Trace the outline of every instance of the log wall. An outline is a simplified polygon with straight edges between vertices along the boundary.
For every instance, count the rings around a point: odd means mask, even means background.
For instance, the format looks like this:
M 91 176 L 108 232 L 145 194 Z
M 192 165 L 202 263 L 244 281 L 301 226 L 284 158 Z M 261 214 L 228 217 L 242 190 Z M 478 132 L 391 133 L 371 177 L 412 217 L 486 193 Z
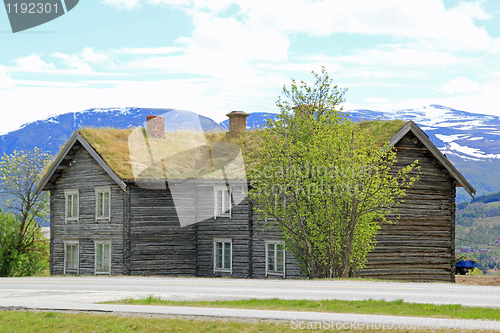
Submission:
M 232 208 L 230 217 L 213 217 L 214 205 L 214 189 L 212 184 L 201 184 L 197 186 L 197 201 L 196 206 L 199 212 L 200 219 L 206 216 L 205 212 L 211 212 L 212 217 L 196 224 L 197 232 L 197 276 L 229 276 L 243 278 L 251 277 L 252 258 L 251 253 L 252 225 L 252 220 L 248 218 L 253 212 L 247 199 Z M 231 239 L 232 245 L 232 273 L 214 271 L 214 251 L 213 246 L 214 238 L 227 238 Z M 240 189 L 232 187 L 232 193 L 234 199 L 242 199 Z
M 94 275 L 95 252 L 94 241 L 111 240 L 111 275 L 123 275 L 123 236 L 124 198 L 123 191 L 98 164 L 85 149 L 75 147 L 73 151 L 74 157 L 72 165 L 63 170 L 61 175 L 54 185 L 50 192 L 51 251 L 50 256 L 50 269 L 52 275 L 64 274 L 64 241 L 79 241 L 79 275 Z M 111 186 L 111 209 L 110 220 L 100 220 L 96 222 L 95 215 L 96 200 L 95 187 Z M 63 192 L 68 189 L 79 190 L 79 220 L 65 222 L 65 196 Z M 66 274 L 77 274 L 76 270 Z
M 196 225 L 181 227 L 179 221 L 173 199 L 169 190 L 152 190 L 141 188 L 135 185 L 129 185 L 129 192 L 130 197 L 129 206 L 130 211 L 129 222 L 129 245 L 128 256 L 126 260 L 130 275 L 192 275 L 196 275 Z M 182 200 L 184 206 L 190 207 L 195 215 L 194 197 L 185 196 Z
M 256 278 L 283 278 L 282 277 L 275 275 L 266 276 L 266 272 L 265 267 L 266 263 L 265 252 L 265 240 L 282 240 L 281 232 L 275 227 L 254 215 L 254 221 L 252 245 L 253 249 L 252 251 L 253 257 L 253 277 Z M 298 278 L 303 277 L 301 270 L 297 262 L 291 253 L 285 250 L 285 278 Z
M 394 166 L 395 172 L 418 159 L 421 170 L 420 179 L 411 190 L 407 190 L 407 196 L 398 208 L 399 220 L 393 224 L 383 223 L 376 237 L 377 245 L 373 251 L 367 255 L 368 261 L 366 267 L 360 271 L 360 276 L 370 278 L 407 280 L 416 281 L 441 281 L 454 282 L 454 249 L 455 199 L 455 181 L 444 167 L 431 155 L 426 147 L 409 133 L 396 145 L 397 151 L 397 161 Z M 394 221 L 396 215 L 390 217 Z

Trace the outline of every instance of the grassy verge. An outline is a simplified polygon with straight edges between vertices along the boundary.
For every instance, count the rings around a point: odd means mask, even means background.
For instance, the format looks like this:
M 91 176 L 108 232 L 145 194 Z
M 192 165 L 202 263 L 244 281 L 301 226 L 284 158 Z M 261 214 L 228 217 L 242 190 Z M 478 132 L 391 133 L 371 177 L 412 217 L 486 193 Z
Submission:
M 149 333 L 162 332 L 257 332 L 265 333 L 278 332 L 317 332 L 321 329 L 292 329 L 291 324 L 287 322 L 274 323 L 269 321 L 245 322 L 217 320 L 183 319 L 134 317 L 128 316 L 123 317 L 100 314 L 93 314 L 81 313 L 77 314 L 46 312 L 12 311 L 0 311 L 0 332 L 15 332 L 19 333 L 46 332 L 50 333 L 67 332 L 77 333 L 82 332 L 145 332 Z M 362 328 L 341 330 L 345 332 L 380 332 L 384 333 L 393 332 L 416 332 L 412 329 L 373 329 Z M 431 332 L 473 332 L 473 330 L 440 330 L 432 329 Z M 327 328 L 322 331 L 337 331 Z
M 152 295 L 144 299 L 127 299 L 120 301 L 108 303 L 123 304 L 146 305 L 175 306 L 200 307 L 233 308 L 269 310 L 302 311 L 367 314 L 442 318 L 471 319 L 477 319 L 500 320 L 500 308 L 490 308 L 468 307 L 460 305 L 441 305 L 408 303 L 401 300 L 393 301 L 366 300 L 362 301 L 323 300 L 319 301 L 303 300 L 261 299 L 255 299 L 231 301 L 198 301 L 194 302 L 182 301 L 166 301 Z

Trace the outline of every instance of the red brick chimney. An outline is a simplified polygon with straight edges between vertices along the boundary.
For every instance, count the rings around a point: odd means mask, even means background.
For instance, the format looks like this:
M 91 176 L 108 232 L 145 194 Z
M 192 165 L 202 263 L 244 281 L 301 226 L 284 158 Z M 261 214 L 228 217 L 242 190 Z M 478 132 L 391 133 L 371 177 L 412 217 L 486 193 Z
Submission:
M 231 136 L 237 134 L 237 133 L 246 131 L 246 118 L 250 115 L 242 111 L 233 111 L 225 115 L 230 118 L 229 119 L 229 130 L 228 135 Z
M 148 115 L 147 118 L 147 128 L 151 133 L 154 138 L 163 139 L 165 138 L 165 118 L 160 116 Z

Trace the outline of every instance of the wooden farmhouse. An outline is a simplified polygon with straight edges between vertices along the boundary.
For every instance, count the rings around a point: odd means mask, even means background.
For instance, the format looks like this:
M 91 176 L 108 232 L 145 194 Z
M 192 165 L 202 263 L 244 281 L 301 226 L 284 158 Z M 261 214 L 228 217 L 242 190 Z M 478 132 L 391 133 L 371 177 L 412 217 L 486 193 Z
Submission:
M 291 254 L 285 251 L 279 232 L 265 227 L 265 222 L 257 220 L 252 204 L 241 189 L 248 184 L 242 184 L 213 181 L 197 181 L 188 185 L 190 190 L 183 195 L 176 195 L 176 185 L 163 181 L 157 186 L 143 186 L 134 180 L 127 142 L 133 130 L 105 129 L 83 129 L 74 133 L 43 176 L 37 191 L 50 190 L 50 271 L 52 275 L 167 275 L 208 277 L 225 276 L 244 278 L 298 278 L 302 275 Z M 443 281 L 454 282 L 455 195 L 457 186 L 463 187 L 472 196 L 476 191 L 452 164 L 436 147 L 416 124 L 410 121 L 390 136 L 390 144 L 396 147 L 397 155 L 396 168 L 401 168 L 418 159 L 421 170 L 420 178 L 398 210 L 399 222 L 392 224 L 383 224 L 377 236 L 377 246 L 368 256 L 368 263 L 359 275 L 363 277 L 423 281 Z M 244 130 L 246 113 L 229 113 L 231 133 Z M 146 130 L 160 136 L 165 133 L 161 118 L 150 117 Z M 183 223 L 185 218 L 191 219 L 194 223 Z

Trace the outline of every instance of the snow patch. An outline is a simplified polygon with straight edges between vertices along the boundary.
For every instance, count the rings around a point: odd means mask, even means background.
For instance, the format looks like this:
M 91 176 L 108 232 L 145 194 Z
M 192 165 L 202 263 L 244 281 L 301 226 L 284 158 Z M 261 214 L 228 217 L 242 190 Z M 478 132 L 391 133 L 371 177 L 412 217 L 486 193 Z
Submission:
M 465 146 L 462 146 L 454 142 L 450 142 L 447 148 L 473 157 L 485 159 L 483 158 L 500 158 L 500 154 L 486 154 L 479 149 Z
M 50 118 L 49 118 L 44 121 L 46 122 L 50 122 L 58 124 L 61 123 L 53 118 L 56 118 L 54 117 Z
M 452 142 L 459 139 L 465 138 L 470 136 L 471 135 L 463 134 L 448 135 L 440 134 L 435 134 L 436 137 L 442 141 L 446 143 Z

